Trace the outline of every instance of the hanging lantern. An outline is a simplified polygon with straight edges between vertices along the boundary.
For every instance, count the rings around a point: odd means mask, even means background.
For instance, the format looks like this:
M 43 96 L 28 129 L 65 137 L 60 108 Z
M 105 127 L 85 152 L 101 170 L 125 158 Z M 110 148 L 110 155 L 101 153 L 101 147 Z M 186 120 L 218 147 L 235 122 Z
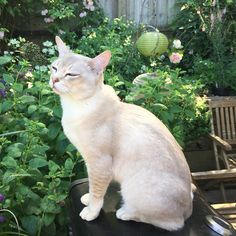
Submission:
M 141 54 L 142 54 L 145 56 L 151 56 L 160 55 L 165 52 L 167 51 L 168 45 L 168 40 L 166 36 L 158 31 L 153 31 L 155 32 L 146 32 L 141 35 L 138 39 L 136 43 L 137 48 Z

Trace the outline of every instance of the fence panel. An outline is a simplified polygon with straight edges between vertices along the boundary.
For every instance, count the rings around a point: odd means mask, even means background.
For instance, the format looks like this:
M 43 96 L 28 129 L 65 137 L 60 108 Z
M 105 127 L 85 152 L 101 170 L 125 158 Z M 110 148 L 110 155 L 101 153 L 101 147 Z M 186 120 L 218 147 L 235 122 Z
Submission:
M 139 24 L 140 23 L 148 24 L 162 28 L 168 27 L 171 22 L 172 21 L 176 11 L 175 6 L 176 0 L 99 0 L 100 4 L 103 8 L 107 16 L 113 18 L 117 17 L 124 16 L 128 19 L 132 20 Z

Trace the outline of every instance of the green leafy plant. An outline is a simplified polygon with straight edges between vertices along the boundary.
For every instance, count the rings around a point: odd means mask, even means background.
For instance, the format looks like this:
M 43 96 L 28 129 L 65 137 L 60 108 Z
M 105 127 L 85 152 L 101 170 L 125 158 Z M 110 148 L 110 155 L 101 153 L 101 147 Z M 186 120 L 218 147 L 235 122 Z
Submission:
M 24 26 L 23 30 L 29 31 L 40 30 L 49 31 L 55 34 L 65 35 L 65 37 L 72 39 L 77 35 L 75 34 L 80 34 L 83 28 L 89 26 L 97 26 L 102 20 L 103 16 L 103 12 L 100 8 L 96 0 L 83 0 L 78 1 L 68 0 L 47 0 L 49 1 L 41 0 L 37 1 L 29 0 L 13 0 L 15 1 L 2 0 L 0 3 L 0 32 L 9 32 L 10 37 L 16 30 L 22 30 L 22 26 Z
M 236 59 L 235 54 L 235 46 L 234 39 L 236 35 L 235 26 L 236 21 L 235 16 L 234 1 L 230 1 L 226 0 L 222 1 L 215 0 L 217 1 L 200 0 L 202 1 L 191 0 L 185 1 L 179 0 L 178 3 L 180 7 L 180 11 L 177 15 L 177 17 L 173 24 L 173 28 L 175 29 L 176 33 L 185 46 L 186 53 L 183 59 L 183 64 L 185 68 L 189 69 L 190 74 L 191 72 L 199 74 L 199 71 L 192 70 L 193 62 L 198 64 L 197 59 L 201 61 L 211 61 L 211 63 L 214 68 L 214 76 L 209 75 L 209 79 L 206 83 L 211 86 L 213 85 L 217 87 L 229 87 L 234 88 L 232 81 L 234 79 L 233 75 L 235 74 L 234 67 Z
M 202 86 L 201 84 L 190 80 L 186 77 L 180 69 L 173 69 L 165 68 L 165 70 L 156 70 L 156 77 L 147 79 L 143 78 L 143 84 L 135 84 L 130 93 L 125 99 L 129 102 L 133 102 L 144 107 L 149 110 L 162 120 L 164 124 L 168 127 L 181 146 L 196 138 L 206 134 L 209 130 L 209 122 L 206 110 L 206 106 L 204 102 L 204 98 L 198 97 L 197 95 Z
M 66 210 L 65 206 L 71 180 L 75 173 L 74 166 L 81 167 L 78 176 L 85 176 L 83 164 L 81 158 L 75 149 L 69 142 L 64 135 L 60 124 L 61 110 L 59 100 L 52 92 L 48 85 L 48 74 L 49 68 L 46 66 L 39 66 L 33 67 L 28 61 L 23 58 L 19 52 L 7 55 L 1 57 L 3 67 L 1 67 L 1 88 L 4 93 L 0 93 L 0 128 L 1 132 L 0 137 L 0 176 L 1 180 L 0 187 L 0 191 L 8 199 L 2 203 L 2 208 L 11 210 L 15 215 L 19 221 L 22 232 L 32 235 L 58 235 L 66 230 L 65 226 L 67 223 Z M 0 224 L 1 231 L 14 231 L 14 219 L 9 215 L 5 214 L 6 220 L 4 224 Z M 17 49 L 20 48 L 19 41 L 13 41 Z

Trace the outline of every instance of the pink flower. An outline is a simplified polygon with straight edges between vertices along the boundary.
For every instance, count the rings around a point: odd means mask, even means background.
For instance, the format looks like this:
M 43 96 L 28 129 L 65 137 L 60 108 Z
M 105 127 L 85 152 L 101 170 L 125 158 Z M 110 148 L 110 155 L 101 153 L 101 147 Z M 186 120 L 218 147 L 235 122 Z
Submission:
M 81 12 L 79 15 L 79 17 L 83 18 L 84 17 L 88 14 L 85 12 Z
M 183 55 L 179 53 L 172 53 L 169 58 L 171 63 L 176 64 L 180 63 L 180 62 L 182 59 Z
M 83 4 L 87 10 L 94 11 L 95 10 L 94 3 L 92 0 L 84 0 L 83 3 Z

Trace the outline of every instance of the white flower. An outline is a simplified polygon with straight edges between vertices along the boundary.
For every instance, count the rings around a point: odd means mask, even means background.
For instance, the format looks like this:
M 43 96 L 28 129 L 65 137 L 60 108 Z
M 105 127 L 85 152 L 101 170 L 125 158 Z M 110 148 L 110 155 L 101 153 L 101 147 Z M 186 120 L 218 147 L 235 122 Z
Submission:
M 1 41 L 4 37 L 4 31 L 0 31 L 0 39 Z
M 165 79 L 165 83 L 168 84 L 172 84 L 172 82 L 171 77 L 170 79 L 169 77 Z
M 31 82 L 25 82 L 27 83 L 27 87 L 30 88 L 34 87 L 33 86 L 33 83 Z
M 25 75 L 26 78 L 32 78 L 33 76 L 33 75 L 29 70 Z
M 84 17 L 88 14 L 85 12 L 81 12 L 79 15 L 79 17 L 83 18 Z
M 92 11 L 96 10 L 94 9 L 96 8 L 92 5 L 93 6 L 90 6 L 89 10 Z
M 65 34 L 65 31 L 64 31 L 60 29 L 59 29 L 58 33 L 62 35 Z
M 44 18 L 45 23 L 50 23 L 54 22 L 54 19 L 50 17 L 46 17 L 48 18 Z
M 173 41 L 173 47 L 177 49 L 181 49 L 184 47 L 181 45 L 181 41 L 177 39 Z
M 46 8 L 45 10 L 42 10 L 41 12 L 42 17 L 43 16 L 47 15 L 48 11 Z
M 188 53 L 189 55 L 193 55 L 193 50 L 190 50 Z
M 156 61 L 151 61 L 153 62 L 149 65 L 152 67 L 155 67 L 157 65 Z

